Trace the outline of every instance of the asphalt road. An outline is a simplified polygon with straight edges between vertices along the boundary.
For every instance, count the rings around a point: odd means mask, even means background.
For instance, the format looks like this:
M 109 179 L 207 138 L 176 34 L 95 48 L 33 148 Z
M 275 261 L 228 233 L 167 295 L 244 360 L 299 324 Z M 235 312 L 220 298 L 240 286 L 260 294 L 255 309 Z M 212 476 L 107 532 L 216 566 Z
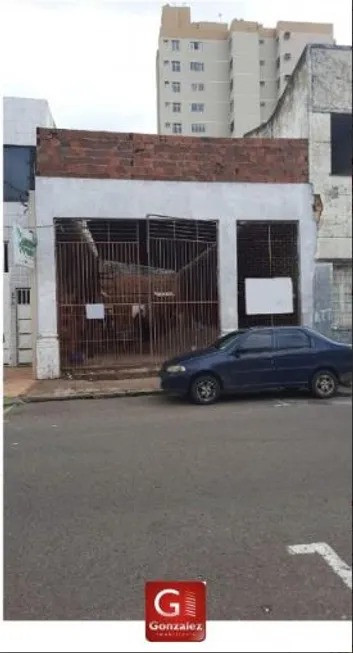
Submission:
M 340 398 L 328 403 L 303 399 L 297 401 L 277 398 L 229 400 L 212 407 L 199 408 L 158 396 L 130 399 L 79 401 L 24 405 L 5 414 L 5 592 L 4 601 L 5 619 L 22 620 L 144 619 L 144 584 L 145 580 L 207 580 L 209 619 L 349 619 L 351 614 L 351 592 L 339 576 L 320 555 L 289 555 L 288 546 L 321 542 L 328 544 L 343 561 L 351 565 L 351 488 L 352 416 L 350 399 Z

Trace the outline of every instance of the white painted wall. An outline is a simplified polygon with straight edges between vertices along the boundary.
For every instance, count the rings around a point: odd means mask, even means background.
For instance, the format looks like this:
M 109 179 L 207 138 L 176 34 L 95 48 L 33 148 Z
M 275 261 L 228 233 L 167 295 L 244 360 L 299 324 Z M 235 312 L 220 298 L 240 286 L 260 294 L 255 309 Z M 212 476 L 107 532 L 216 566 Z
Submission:
M 4 122 L 3 143 L 9 145 L 36 146 L 36 131 L 37 127 L 56 127 L 47 100 L 40 99 L 9 97 L 4 97 L 3 102 L 3 116 Z
M 254 137 L 291 138 L 309 138 L 309 179 L 315 193 L 321 196 L 323 208 L 318 230 L 316 261 L 321 262 L 332 262 L 333 272 L 327 279 L 327 283 L 331 283 L 330 294 L 331 298 L 330 317 L 333 335 L 339 337 L 336 327 L 338 321 L 337 312 L 351 316 L 352 308 L 351 286 L 352 282 L 351 264 L 352 258 L 352 187 L 351 176 L 331 176 L 331 138 L 330 113 L 352 113 L 352 48 L 318 45 L 313 45 L 305 51 L 296 70 L 271 119 L 265 124 L 252 131 L 248 136 Z M 333 298 L 341 297 L 341 302 L 339 310 Z M 321 293 L 325 289 L 320 282 Z
M 16 224 L 25 227 L 29 225 L 29 209 L 19 202 L 3 202 L 3 240 L 9 243 L 9 290 L 8 297 L 4 298 L 3 309 L 8 318 L 10 333 L 7 357 L 9 365 L 16 366 L 19 358 L 17 345 L 18 343 L 17 330 L 16 288 L 31 288 L 32 297 L 32 283 L 33 275 L 29 270 L 13 266 L 12 237 L 12 227 Z M 37 127 L 56 127 L 47 101 L 39 99 L 4 97 L 3 102 L 3 118 L 4 124 L 3 145 L 36 146 L 36 133 Z
M 237 328 L 238 320 L 237 301 L 236 220 L 296 220 L 299 224 L 299 245 L 301 269 L 300 290 L 301 294 L 302 324 L 312 325 L 314 260 L 316 245 L 316 225 L 313 219 L 312 208 L 313 199 L 310 185 L 302 184 L 295 185 L 230 183 L 169 182 L 128 180 L 100 180 L 65 178 L 48 178 L 38 177 L 36 181 L 36 212 L 38 243 L 36 269 L 37 301 L 36 378 L 56 378 L 60 373 L 57 320 L 54 218 L 132 219 L 143 218 L 148 214 L 165 214 L 176 218 L 214 220 L 219 220 L 219 279 L 221 328 L 223 332 Z

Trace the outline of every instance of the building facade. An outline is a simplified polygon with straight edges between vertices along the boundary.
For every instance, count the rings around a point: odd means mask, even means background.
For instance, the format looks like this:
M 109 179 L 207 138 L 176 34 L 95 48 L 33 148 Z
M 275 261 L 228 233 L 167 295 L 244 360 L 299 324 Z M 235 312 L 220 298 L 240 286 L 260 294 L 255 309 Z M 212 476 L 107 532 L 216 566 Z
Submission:
M 308 181 L 307 140 L 258 141 L 251 139 L 206 139 L 60 130 L 38 130 L 35 212 L 38 239 L 35 276 L 36 294 L 35 374 L 37 378 L 54 378 L 66 373 L 83 377 L 97 372 L 111 374 L 130 368 L 141 370 L 160 363 L 165 358 L 191 348 L 205 346 L 218 335 L 243 326 L 255 324 L 312 324 L 314 259 L 316 247 L 316 224 L 314 219 L 312 190 Z M 271 292 L 259 292 L 258 282 L 271 285 Z M 273 307 L 280 293 L 280 308 Z
M 321 331 L 337 339 L 352 341 L 352 120 L 352 48 L 347 46 L 312 45 L 305 49 L 293 74 L 292 79 L 270 119 L 245 136 L 257 138 L 307 138 L 309 145 L 309 178 L 317 199 L 318 215 L 318 233 L 316 259 L 316 296 L 315 326 Z
M 191 22 L 190 7 L 172 7 L 167 5 L 162 8 L 162 13 L 156 64 L 158 134 L 182 134 L 188 136 L 239 137 L 270 117 L 303 50 L 308 43 L 334 43 L 333 26 L 329 24 L 288 22 L 278 22 L 276 28 L 266 28 L 255 22 L 233 20 L 229 27 L 226 23 Z
M 4 318 L 3 355 L 4 364 L 15 366 L 19 364 L 31 364 L 33 355 L 32 348 L 32 316 L 31 312 L 33 277 L 32 271 L 13 266 L 12 233 L 13 226 L 28 227 L 32 219 L 31 212 L 33 208 L 35 181 L 35 165 L 36 133 L 37 127 L 54 127 L 54 122 L 47 101 L 43 100 L 5 97 L 3 101 L 4 130 L 3 149 L 3 206 L 4 292 L 3 310 Z

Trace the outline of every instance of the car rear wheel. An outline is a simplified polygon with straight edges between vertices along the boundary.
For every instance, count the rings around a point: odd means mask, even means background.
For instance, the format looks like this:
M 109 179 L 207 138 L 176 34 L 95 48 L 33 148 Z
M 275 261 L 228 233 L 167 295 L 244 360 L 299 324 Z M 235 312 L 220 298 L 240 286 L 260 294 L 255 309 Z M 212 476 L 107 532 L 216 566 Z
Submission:
M 219 398 L 221 393 L 221 387 L 217 378 L 211 374 L 204 374 L 197 377 L 192 383 L 190 391 L 190 396 L 193 402 L 199 405 L 209 405 L 216 402 Z
M 338 385 L 337 379 L 334 373 L 329 370 L 322 370 L 317 372 L 314 376 L 312 380 L 312 391 L 315 397 L 322 399 L 327 399 L 332 397 L 336 394 Z

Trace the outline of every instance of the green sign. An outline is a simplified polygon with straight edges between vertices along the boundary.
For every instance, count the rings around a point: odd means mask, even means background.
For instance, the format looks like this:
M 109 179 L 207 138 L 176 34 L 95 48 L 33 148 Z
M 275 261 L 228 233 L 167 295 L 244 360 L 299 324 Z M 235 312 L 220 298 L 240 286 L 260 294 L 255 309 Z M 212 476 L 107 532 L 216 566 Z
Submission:
M 34 231 L 20 227 L 15 225 L 13 229 L 13 249 L 14 265 L 30 268 L 34 268 L 34 263 L 37 244 L 37 239 Z

